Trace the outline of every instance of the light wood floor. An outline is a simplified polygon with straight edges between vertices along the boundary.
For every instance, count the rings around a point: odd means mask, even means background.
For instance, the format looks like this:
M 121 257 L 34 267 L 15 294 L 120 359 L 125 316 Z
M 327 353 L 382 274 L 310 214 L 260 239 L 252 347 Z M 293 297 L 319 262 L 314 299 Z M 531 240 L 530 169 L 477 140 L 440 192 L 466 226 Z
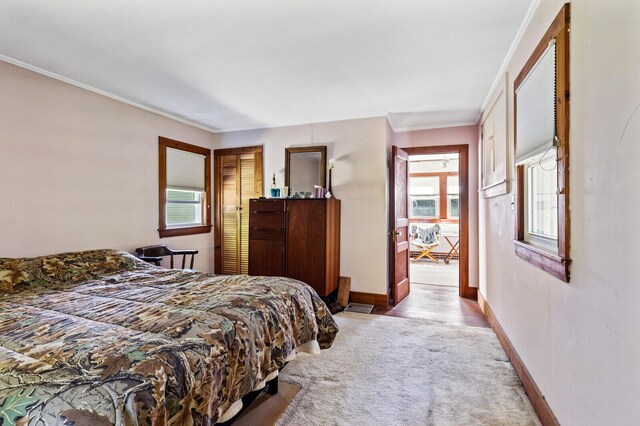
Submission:
M 389 309 L 374 308 L 373 314 L 434 320 L 460 325 L 467 325 L 481 327 L 490 327 L 476 301 L 460 298 L 457 287 L 412 283 L 410 294 L 396 306 Z
M 296 385 L 282 381 L 279 384 L 278 394 L 274 395 L 270 395 L 266 392 L 261 393 L 231 425 L 235 426 L 271 426 L 275 425 L 282 414 L 293 400 L 301 388 Z
M 411 259 L 410 270 L 410 278 L 412 284 L 425 284 L 442 285 L 454 287 L 458 288 L 459 276 L 459 261 L 453 260 L 447 264 L 443 261 L 436 263 L 428 259 L 423 259 L 416 261 Z

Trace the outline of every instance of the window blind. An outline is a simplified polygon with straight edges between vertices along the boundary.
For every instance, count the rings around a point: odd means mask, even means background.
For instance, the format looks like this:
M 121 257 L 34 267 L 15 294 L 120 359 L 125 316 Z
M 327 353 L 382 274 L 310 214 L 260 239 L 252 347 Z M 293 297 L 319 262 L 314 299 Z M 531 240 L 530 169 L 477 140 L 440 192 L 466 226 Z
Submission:
M 531 156 L 543 153 L 552 145 L 555 137 L 556 85 L 555 77 L 556 73 L 556 44 L 553 40 L 516 91 L 516 163 L 521 163 Z
M 166 161 L 167 167 L 166 173 L 167 181 L 167 187 L 170 189 L 175 189 L 205 192 L 205 157 L 201 155 L 181 150 L 171 148 L 167 148 L 167 157 Z

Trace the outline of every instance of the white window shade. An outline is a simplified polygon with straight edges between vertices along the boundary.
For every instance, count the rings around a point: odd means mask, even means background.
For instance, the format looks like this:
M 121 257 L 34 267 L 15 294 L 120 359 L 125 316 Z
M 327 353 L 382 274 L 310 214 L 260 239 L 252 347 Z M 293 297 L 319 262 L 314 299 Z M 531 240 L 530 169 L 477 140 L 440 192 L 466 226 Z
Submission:
M 172 189 L 178 189 L 203 192 L 205 189 L 205 156 L 171 148 L 167 148 L 166 168 L 167 188 Z
M 556 60 L 555 56 L 556 48 L 555 40 L 551 43 L 516 91 L 516 163 L 521 163 L 531 156 L 543 153 L 553 144 L 555 133 L 555 101 L 556 87 L 555 76 Z

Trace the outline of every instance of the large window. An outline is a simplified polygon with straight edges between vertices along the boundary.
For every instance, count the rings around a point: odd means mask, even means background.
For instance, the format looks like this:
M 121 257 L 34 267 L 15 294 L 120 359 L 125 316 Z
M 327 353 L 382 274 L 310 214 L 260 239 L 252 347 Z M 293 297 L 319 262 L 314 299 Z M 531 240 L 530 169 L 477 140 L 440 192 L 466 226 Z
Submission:
M 210 178 L 211 156 L 209 149 L 161 137 L 159 143 L 159 232 L 161 237 L 167 237 L 211 232 L 210 203 Z
M 515 200 L 516 224 L 515 249 L 516 255 L 568 283 L 570 258 L 569 173 L 569 29 L 570 5 L 566 3 L 514 82 L 515 116 L 515 148 L 517 195 Z
M 410 214 L 410 218 L 421 220 L 427 222 L 458 221 L 460 215 L 459 188 L 459 177 L 457 172 L 432 172 L 422 173 L 419 172 L 415 173 L 410 173 L 409 182 Z

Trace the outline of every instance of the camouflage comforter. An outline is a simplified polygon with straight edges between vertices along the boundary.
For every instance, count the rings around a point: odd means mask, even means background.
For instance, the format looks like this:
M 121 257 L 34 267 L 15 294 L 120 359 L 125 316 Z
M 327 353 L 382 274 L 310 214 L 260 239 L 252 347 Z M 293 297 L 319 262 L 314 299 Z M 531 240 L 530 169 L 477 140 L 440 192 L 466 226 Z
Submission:
M 212 424 L 236 411 L 242 396 L 263 386 L 303 344 L 306 349 L 330 347 L 337 332 L 336 324 L 322 301 L 310 287 L 298 281 L 283 278 L 227 276 L 164 269 L 149 265 L 124 252 L 98 250 L 28 259 L 0 259 L 0 419 L 3 426 L 16 424 L 45 425 L 167 424 L 173 425 Z

